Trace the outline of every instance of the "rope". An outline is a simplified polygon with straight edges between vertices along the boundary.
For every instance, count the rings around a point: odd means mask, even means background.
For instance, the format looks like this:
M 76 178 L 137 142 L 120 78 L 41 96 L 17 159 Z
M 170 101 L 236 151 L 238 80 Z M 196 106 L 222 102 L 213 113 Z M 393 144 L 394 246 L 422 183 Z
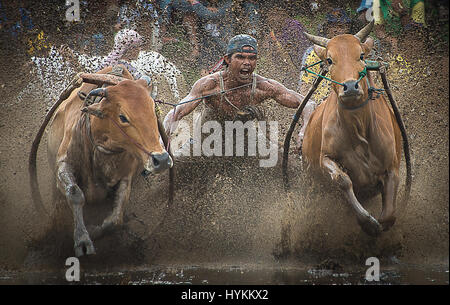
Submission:
M 320 61 L 315 63 L 308 66 L 302 68 L 302 70 L 308 72 L 306 73 L 310 73 L 327 80 L 333 82 L 342 86 L 346 86 L 344 84 L 331 79 L 323 75 L 321 75 L 313 71 L 308 69 L 308 68 L 316 65 L 323 62 L 322 60 Z
M 157 103 L 168 105 L 175 107 L 188 103 L 197 101 L 201 101 L 202 99 L 217 95 L 222 94 L 235 90 L 252 85 L 252 83 L 248 83 L 248 84 L 241 85 L 233 88 L 228 89 L 221 91 L 223 90 L 210 94 L 206 95 L 196 98 L 187 101 L 181 102 L 180 102 L 176 104 L 165 102 L 161 100 L 155 100 L 156 104 Z M 259 82 L 264 82 L 262 81 L 256 81 Z
M 345 105 L 341 103 L 340 104 L 342 107 L 348 110 L 354 110 L 362 107 L 367 104 L 370 100 L 376 99 L 380 96 L 379 95 L 383 93 L 384 89 L 380 89 L 376 88 L 370 86 L 368 79 L 366 77 L 368 88 L 368 98 L 361 104 L 354 107 L 350 107 Z M 344 84 L 336 81 L 321 74 L 318 74 L 308 69 L 309 68 L 323 62 L 323 60 L 321 60 L 317 62 L 307 66 L 303 67 L 302 70 L 313 74 L 319 77 L 335 83 L 344 86 L 346 85 Z M 366 65 L 362 71 L 358 72 L 359 78 L 357 81 L 358 84 L 368 73 L 367 68 L 367 62 Z M 373 97 L 373 92 L 377 92 L 377 97 Z
M 367 67 L 365 66 L 363 70 L 364 71 L 362 71 L 358 73 L 360 77 L 359 78 L 357 81 L 357 83 L 359 83 L 361 79 L 367 75 Z
M 243 85 L 225 90 L 221 90 L 217 92 L 207 95 L 206 95 L 183 102 L 180 102 L 176 104 L 165 102 L 161 100 L 155 100 L 155 103 L 157 103 L 172 106 L 173 108 L 174 114 L 177 106 L 192 102 L 197 102 L 209 97 L 218 95 L 219 94 L 224 94 L 224 93 L 251 85 L 252 85 L 252 83 L 248 83 Z M 169 153 L 170 153 L 170 137 L 168 137 L 168 142 L 166 148 Z M 229 103 L 235 107 L 234 105 L 229 102 Z
M 315 73 L 315 72 L 308 69 L 309 68 L 323 62 L 323 60 L 321 60 L 313 64 L 303 67 L 302 70 L 308 72 L 306 73 L 311 73 L 317 76 L 322 78 L 340 85 L 345 86 L 345 84 L 336 81 L 323 75 Z M 368 73 L 367 68 L 367 64 L 362 71 L 358 72 L 359 78 L 357 81 L 358 84 Z M 372 87 L 368 84 L 369 95 L 371 96 L 372 91 L 373 92 L 377 92 L 379 96 L 379 94 L 385 89 L 380 89 Z

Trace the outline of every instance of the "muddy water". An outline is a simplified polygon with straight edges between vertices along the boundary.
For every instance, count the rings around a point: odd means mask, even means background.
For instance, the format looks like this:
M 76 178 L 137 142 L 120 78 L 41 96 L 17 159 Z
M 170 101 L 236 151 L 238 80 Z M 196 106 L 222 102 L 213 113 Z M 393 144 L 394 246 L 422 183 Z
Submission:
M 271 285 L 372 284 L 363 279 L 367 268 L 363 263 L 332 270 L 306 265 L 306 258 L 313 257 L 319 262 L 330 257 L 353 261 L 372 256 L 384 258 L 396 255 L 419 265 L 382 265 L 379 284 L 389 285 L 418 284 L 448 284 L 448 124 L 448 90 L 429 90 L 431 83 L 436 88 L 442 88 L 442 79 L 448 80 L 448 56 L 446 60 L 430 58 L 426 66 L 440 75 L 422 81 L 427 89 L 411 91 L 403 76 L 397 79 L 390 77 L 391 83 L 401 89 L 395 94 L 402 97 L 399 102 L 411 140 L 414 175 L 411 198 L 407 205 L 399 204 L 398 220 L 394 227 L 376 240 L 365 235 L 359 228 L 353 215 L 340 194 L 332 191 L 328 185 L 303 175 L 303 170 L 295 156 L 290 157 L 289 170 L 292 186 L 288 192 L 284 191 L 280 167 L 260 168 L 258 162 L 198 160 L 177 164 L 176 186 L 176 199 L 170 210 L 166 208 L 167 175 L 156 178 L 148 184 L 142 179 L 136 181 L 126 212 L 129 217 L 129 230 L 95 243 L 98 254 L 93 268 L 88 268 L 82 263 L 81 284 L 168 285 L 174 284 L 215 285 L 228 284 Z M 55 263 L 52 252 L 30 257 L 27 249 L 28 243 L 44 231 L 45 225 L 36 220 L 27 186 L 28 176 L 26 165 L 29 147 L 45 113 L 45 102 L 36 103 L 37 91 L 19 103 L 11 92 L 2 95 L 6 101 L 0 121 L 9 123 L 1 124 L 0 199 L 2 206 L 0 213 L 0 266 L 12 270 L 22 268 L 20 272 L 0 271 L 0 284 L 66 284 L 64 263 Z M 240 258 L 255 261 L 269 261 L 279 250 L 281 226 L 289 227 L 288 245 L 292 255 L 304 264 L 281 265 L 273 264 L 250 265 L 238 263 Z M 50 200 L 52 187 L 50 171 L 46 161 L 46 146 L 42 142 L 38 158 L 39 173 L 42 191 L 48 207 L 54 205 Z M 279 119 L 281 148 L 285 129 L 291 123 L 292 112 L 267 104 L 269 118 Z M 367 201 L 364 206 L 375 215 L 379 215 L 382 199 L 378 196 Z M 95 215 L 87 223 L 100 223 L 104 219 L 96 214 L 96 207 L 88 207 L 85 214 Z M 39 264 L 52 266 L 52 271 L 34 271 L 27 267 Z M 68 248 L 62 250 L 64 258 L 74 254 L 69 230 Z M 232 262 L 213 265 L 192 262 L 191 257 L 197 261 Z M 445 262 L 445 266 L 429 264 L 429 260 Z M 126 263 L 124 268 L 110 267 Z M 261 70 L 263 75 L 272 75 Z
M 449 267 L 442 265 L 435 265 L 427 266 L 404 264 L 397 264 L 380 268 L 379 281 L 370 281 L 365 280 L 366 268 L 338 268 L 341 270 L 330 270 L 304 266 L 225 266 L 220 267 L 199 265 L 187 266 L 163 266 L 141 267 L 130 269 L 104 270 L 80 270 L 80 282 L 72 282 L 77 284 L 92 285 L 234 285 L 374 285 L 449 285 Z M 65 269 L 58 271 L 0 272 L 0 285 L 27 285 L 70 284 L 65 278 Z

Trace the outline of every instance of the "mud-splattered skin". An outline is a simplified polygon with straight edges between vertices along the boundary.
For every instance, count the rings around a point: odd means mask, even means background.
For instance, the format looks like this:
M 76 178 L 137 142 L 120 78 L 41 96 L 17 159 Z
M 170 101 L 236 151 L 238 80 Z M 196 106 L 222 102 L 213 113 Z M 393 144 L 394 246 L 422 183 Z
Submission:
M 358 83 L 359 74 L 364 68 L 364 58 L 370 51 L 374 42 L 370 39 L 363 43 L 366 37 L 361 37 L 345 34 L 334 37 L 328 41 L 323 41 L 323 48 L 316 47 L 315 51 L 320 58 L 328 63 L 330 72 L 331 78 L 344 85 L 333 83 L 332 92 L 325 102 L 320 105 L 312 115 L 306 131 L 303 146 L 303 155 L 308 163 L 317 168 L 321 168 L 344 193 L 346 199 L 356 213 L 357 219 L 363 230 L 370 235 L 377 235 L 383 230 L 387 230 L 395 223 L 396 196 L 399 183 L 399 169 L 401 157 L 401 135 L 399 127 L 394 115 L 384 97 L 380 96 L 364 105 L 368 97 L 368 83 L 364 78 Z M 378 184 L 382 185 L 381 189 L 382 199 L 382 210 L 378 223 L 361 205 L 356 197 L 353 189 L 359 190 L 376 188 Z M 314 43 L 320 43 L 318 38 Z
M 250 105 L 258 105 L 267 99 L 271 98 L 283 106 L 290 108 L 295 108 L 299 106 L 302 96 L 294 91 L 288 89 L 277 81 L 256 75 L 256 86 L 254 94 L 252 90 L 253 72 L 256 66 L 257 58 L 256 54 L 250 53 L 235 53 L 230 56 L 226 56 L 225 60 L 228 66 L 225 71 L 212 74 L 199 79 L 193 86 L 190 92 L 181 102 L 189 101 L 204 96 L 220 92 L 220 74 L 223 76 L 224 89 L 226 90 L 242 86 L 244 87 L 226 92 L 223 97 L 219 94 L 208 97 L 204 99 L 205 104 L 216 110 L 218 114 L 231 118 L 235 117 L 237 109 L 241 109 L 245 106 Z M 172 118 L 172 122 L 179 120 L 193 111 L 199 105 L 198 101 L 180 105 L 176 109 L 175 116 Z M 168 115 L 172 115 L 171 111 Z

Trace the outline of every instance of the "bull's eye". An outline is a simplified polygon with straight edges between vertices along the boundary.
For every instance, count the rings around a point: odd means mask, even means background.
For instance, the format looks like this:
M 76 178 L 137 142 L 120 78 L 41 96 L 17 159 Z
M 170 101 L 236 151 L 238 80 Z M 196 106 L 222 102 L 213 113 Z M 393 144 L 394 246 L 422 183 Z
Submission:
M 120 113 L 119 118 L 122 123 L 129 123 L 129 122 L 125 115 L 121 114 Z
M 330 66 L 333 62 L 331 58 L 327 58 L 327 61 Z
M 361 53 L 360 58 L 360 60 L 364 60 L 364 53 Z

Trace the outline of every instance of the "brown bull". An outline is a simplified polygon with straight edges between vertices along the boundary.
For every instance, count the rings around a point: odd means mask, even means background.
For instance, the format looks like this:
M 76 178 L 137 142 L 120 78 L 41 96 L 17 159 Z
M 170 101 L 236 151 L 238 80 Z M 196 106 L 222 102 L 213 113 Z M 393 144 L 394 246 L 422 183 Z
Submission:
M 330 95 L 312 114 L 304 136 L 302 152 L 303 159 L 314 168 L 322 170 L 331 177 L 332 182 L 344 192 L 346 200 L 355 211 L 358 223 L 367 234 L 375 236 L 388 229 L 395 223 L 396 199 L 399 182 L 399 169 L 401 158 L 402 135 L 393 112 L 383 95 L 373 94 L 372 99 L 368 92 L 369 87 L 374 88 L 373 82 L 363 73 L 365 66 L 364 60 L 373 47 L 373 40 L 367 37 L 373 26 L 372 22 L 355 35 L 345 34 L 328 39 L 307 34 L 308 38 L 315 44 L 314 51 L 327 66 L 333 81 Z M 355 195 L 354 189 L 357 192 L 374 191 L 382 193 L 382 211 L 378 220 L 371 216 L 362 206 Z
M 94 75 L 97 82 L 103 78 L 103 83 L 111 83 L 111 79 L 115 80 L 116 85 L 96 89 L 95 85 L 83 83 L 81 87 L 72 91 L 69 97 L 56 108 L 48 132 L 48 160 L 55 173 L 57 190 L 65 199 L 73 212 L 74 226 L 74 247 L 76 255 L 94 254 L 95 250 L 91 239 L 99 238 L 106 232 L 122 224 L 124 206 L 130 197 L 132 177 L 139 171 L 146 173 L 157 173 L 172 167 L 173 161 L 159 141 L 160 136 L 154 102 L 149 93 L 147 80 L 132 80 L 131 74 L 124 70 L 125 78 L 103 74 L 112 70 L 107 68 Z M 83 206 L 87 203 L 93 203 L 105 199 L 108 194 L 113 194 L 112 211 L 100 226 L 88 226 L 89 233 L 83 221 Z M 30 171 L 33 194 L 38 194 L 34 162 L 33 151 L 30 157 Z M 90 97 L 103 98 L 89 106 L 80 98 L 80 91 Z M 40 195 L 35 197 L 40 202 Z

